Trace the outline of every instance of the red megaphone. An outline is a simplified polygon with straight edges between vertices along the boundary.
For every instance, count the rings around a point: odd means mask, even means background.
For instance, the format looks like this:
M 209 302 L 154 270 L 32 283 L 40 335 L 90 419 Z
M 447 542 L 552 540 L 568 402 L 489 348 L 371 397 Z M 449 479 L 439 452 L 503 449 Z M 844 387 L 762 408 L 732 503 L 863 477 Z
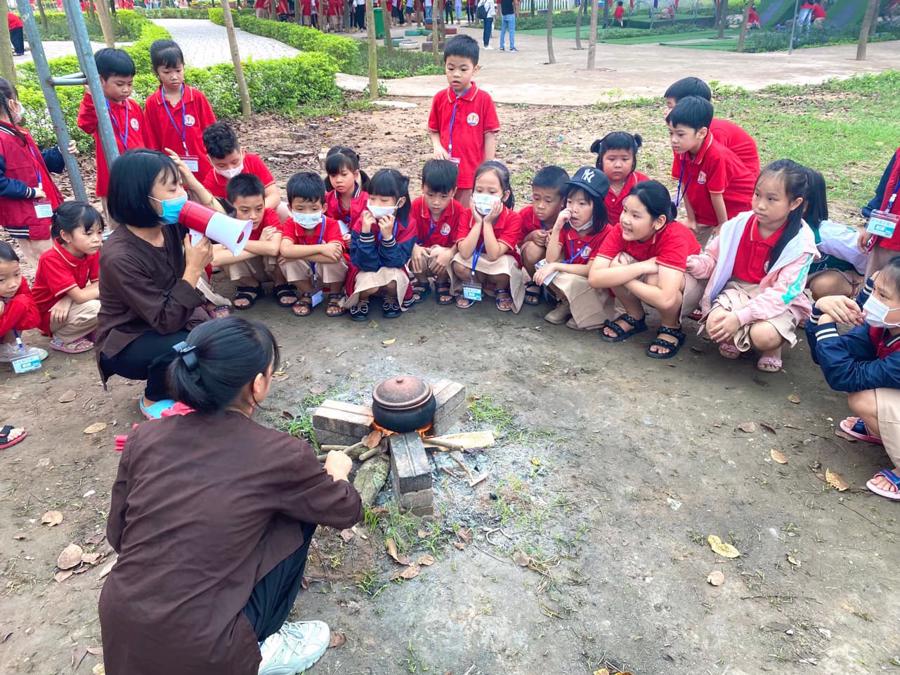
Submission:
M 189 229 L 193 244 L 204 235 L 212 241 L 226 246 L 233 255 L 237 256 L 243 251 L 252 229 L 252 220 L 241 221 L 192 201 L 187 201 L 182 208 L 179 215 L 178 221 Z

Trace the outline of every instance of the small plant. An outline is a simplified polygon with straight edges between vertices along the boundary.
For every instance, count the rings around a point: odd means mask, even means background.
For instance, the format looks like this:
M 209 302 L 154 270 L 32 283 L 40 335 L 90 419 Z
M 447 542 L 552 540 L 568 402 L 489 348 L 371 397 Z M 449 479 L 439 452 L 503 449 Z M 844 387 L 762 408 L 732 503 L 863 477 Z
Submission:
M 469 404 L 469 411 L 474 421 L 478 424 L 492 426 L 497 433 L 501 434 L 509 429 L 513 425 L 514 421 L 512 414 L 502 406 L 498 404 L 489 396 L 480 396 L 474 398 Z

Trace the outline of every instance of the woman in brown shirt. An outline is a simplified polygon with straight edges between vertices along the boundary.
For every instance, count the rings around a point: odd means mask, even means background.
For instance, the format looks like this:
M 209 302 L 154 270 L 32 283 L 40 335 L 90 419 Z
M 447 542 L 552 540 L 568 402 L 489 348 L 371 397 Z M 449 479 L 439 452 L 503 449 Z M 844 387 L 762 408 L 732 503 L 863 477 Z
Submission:
M 171 158 L 159 152 L 140 149 L 124 153 L 113 164 L 109 183 L 108 206 L 111 217 L 122 225 L 115 230 L 101 249 L 100 266 L 100 301 L 96 345 L 98 363 L 104 383 L 112 374 L 147 382 L 139 407 L 147 418 L 157 418 L 174 403 L 168 393 L 165 376 L 167 367 L 173 358 L 172 346 L 184 340 L 191 329 L 210 317 L 203 307 L 205 300 L 195 288 L 212 258 L 212 247 L 205 237 L 192 246 L 185 229 L 178 224 L 178 215 L 187 197 L 181 178 L 199 184 L 189 171 L 184 172 Z
M 308 443 L 254 423 L 250 417 L 268 393 L 279 353 L 273 336 L 264 325 L 233 317 L 202 323 L 174 350 L 177 357 L 169 369 L 174 395 L 197 412 L 144 423 L 128 436 L 113 489 L 107 535 L 119 557 L 101 592 L 99 607 L 106 673 L 110 675 L 243 675 L 296 673 L 311 666 L 329 646 L 329 628 L 321 622 L 285 623 L 299 590 L 310 540 L 317 523 L 347 529 L 363 517 L 359 495 L 346 480 L 352 461 L 343 453 L 330 452 L 323 468 Z

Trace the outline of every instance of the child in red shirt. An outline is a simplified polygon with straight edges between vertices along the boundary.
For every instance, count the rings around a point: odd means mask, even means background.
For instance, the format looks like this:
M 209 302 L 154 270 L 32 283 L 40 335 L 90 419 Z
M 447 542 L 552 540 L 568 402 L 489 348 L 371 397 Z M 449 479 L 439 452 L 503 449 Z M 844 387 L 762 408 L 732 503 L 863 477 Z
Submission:
M 21 332 L 38 327 L 40 320 L 40 315 L 30 289 L 22 274 L 19 259 L 9 242 L 0 241 L 0 362 L 8 363 L 21 357 L 38 357 L 42 360 L 49 356 L 45 350 L 34 347 L 29 348 L 17 343 Z
M 536 264 L 545 258 L 551 230 L 554 226 L 565 201 L 564 195 L 569 175 L 563 168 L 556 166 L 548 166 L 540 169 L 532 180 L 532 203 L 519 211 L 522 235 L 520 250 L 523 265 L 531 278 L 534 276 Z M 526 284 L 524 303 L 530 305 L 538 305 L 540 301 L 541 287 L 531 281 Z
M 565 322 L 568 327 L 577 330 L 592 330 L 600 327 L 604 321 L 614 316 L 614 299 L 607 290 L 595 291 L 587 281 L 592 253 L 597 251 L 611 229 L 608 225 L 605 198 L 608 187 L 608 179 L 602 171 L 595 167 L 581 167 L 566 185 L 566 208 L 561 211 L 550 233 L 546 258 L 540 265 L 534 276 L 534 282 L 546 286 L 560 303 L 544 317 L 549 323 L 560 324 Z
M 355 151 L 345 146 L 334 146 L 327 151 L 325 168 L 330 188 L 326 194 L 325 203 L 325 211 L 327 216 L 338 221 L 346 245 L 349 246 L 351 228 L 367 207 L 368 193 L 361 187 L 368 182 L 368 177 L 360 169 L 359 157 Z
M 616 7 L 614 11 L 614 21 L 619 24 L 620 27 L 624 27 L 624 15 L 625 13 L 623 0 L 618 0 Z
M 637 153 L 642 145 L 642 139 L 640 135 L 620 131 L 610 133 L 601 139 L 595 140 L 590 149 L 597 154 L 596 166 L 603 171 L 609 182 L 609 189 L 606 195 L 605 203 L 608 216 L 608 222 L 613 225 L 617 224 L 622 210 L 622 201 L 636 184 L 649 179 L 646 175 L 636 170 Z
M 95 52 L 95 60 L 105 98 L 103 103 L 108 109 L 119 152 L 121 154 L 130 149 L 147 147 L 144 137 L 145 123 L 143 113 L 137 102 L 130 98 L 132 92 L 135 67 L 133 60 L 125 51 L 118 49 L 106 48 Z M 102 200 L 104 212 L 111 228 L 115 228 L 117 224 L 108 214 L 106 203 L 109 175 L 109 170 L 99 134 L 99 127 L 95 104 L 90 93 L 86 88 L 78 113 L 77 124 L 80 129 L 94 138 L 97 170 L 96 187 L 96 194 Z
M 422 195 L 413 201 L 410 216 L 410 225 L 417 229 L 417 243 L 413 248 L 410 266 L 417 282 L 413 292 L 422 300 L 430 292 L 429 279 L 435 279 L 437 305 L 448 305 L 454 303 L 448 269 L 457 251 L 455 236 L 460 218 L 465 211 L 459 202 L 454 198 L 458 173 L 457 165 L 448 160 L 431 159 L 425 163 L 422 173 Z
M 292 309 L 297 316 L 306 316 L 327 296 L 326 316 L 337 317 L 344 314 L 342 287 L 348 272 L 348 257 L 338 222 L 324 214 L 325 184 L 321 177 L 313 172 L 300 172 L 289 178 L 287 185 L 288 201 L 292 216 L 281 225 L 283 234 L 280 252 L 282 271 L 288 283 L 299 287 L 301 294 Z
M 262 283 L 271 281 L 274 285 L 274 293 L 279 304 L 288 307 L 292 306 L 297 300 L 293 287 L 287 284 L 277 264 L 281 241 L 281 223 L 275 211 L 266 207 L 264 186 L 258 177 L 249 173 L 242 173 L 230 179 L 227 185 L 227 199 L 234 209 L 234 217 L 243 221 L 252 220 L 252 229 L 243 251 L 235 257 L 224 245 L 217 244 L 213 246 L 213 265 L 227 270 L 230 280 L 235 283 L 235 292 L 232 298 L 233 307 L 238 310 L 249 309 L 263 293 Z
M 661 323 L 656 337 L 647 348 L 646 355 L 657 360 L 675 357 L 686 339 L 681 327 L 681 316 L 696 302 L 698 283 L 686 273 L 688 256 L 699 252 L 700 247 L 690 230 L 675 220 L 674 208 L 668 190 L 659 182 L 651 180 L 638 183 L 625 199 L 619 224 L 612 229 L 595 254 L 588 276 L 591 287 L 611 289 L 626 311 L 615 319 L 604 322 L 600 337 L 607 342 L 621 342 L 647 330 L 645 304 L 655 308 L 660 314 Z
M 51 335 L 50 348 L 64 353 L 75 354 L 92 350 L 95 346 L 90 337 L 97 326 L 100 308 L 99 293 L 99 254 L 104 226 L 101 214 L 85 202 L 72 201 L 63 203 L 54 215 L 52 228 L 53 246 L 41 256 L 36 272 L 32 293 L 41 316 L 40 329 L 45 335 Z
M 198 179 L 202 180 L 212 168 L 203 143 L 203 131 L 217 120 L 213 111 L 202 91 L 184 83 L 184 56 L 179 46 L 173 40 L 158 40 L 151 45 L 150 54 L 153 71 L 160 83 L 159 89 L 149 96 L 145 102 L 144 111 L 146 126 L 146 139 L 148 147 L 160 151 L 170 149 L 178 154 Z
M 449 87 L 438 92 L 433 98 L 428 125 L 433 147 L 433 154 L 435 159 L 448 159 L 458 163 L 457 198 L 464 207 L 468 207 L 473 185 L 475 169 L 483 162 L 493 159 L 496 152 L 497 134 L 500 128 L 494 104 L 489 94 L 479 89 L 472 79 L 478 70 L 479 52 L 478 43 L 468 35 L 457 35 L 446 41 L 444 52 L 444 65 Z
M 212 124 L 203 131 L 202 136 L 205 149 L 212 167 L 201 181 L 203 186 L 216 198 L 223 199 L 227 198 L 227 184 L 230 179 L 242 173 L 251 173 L 259 178 L 265 189 L 265 208 L 275 211 L 281 221 L 289 216 L 289 209 L 281 200 L 281 192 L 268 168 L 256 154 L 246 152 L 241 146 L 234 130 L 227 122 L 219 121 Z
M 509 170 L 500 162 L 492 160 L 481 165 L 475 173 L 472 209 L 462 215 L 456 236 L 458 251 L 452 262 L 451 271 L 452 292 L 457 296 L 457 308 L 467 309 L 481 299 L 484 285 L 490 283 L 496 291 L 495 303 L 498 310 L 519 312 L 524 301 L 525 279 L 517 248 L 521 240 L 521 223 L 519 214 L 512 210 L 514 203 Z
M 687 226 L 696 231 L 699 226 L 706 230 L 696 236 L 704 244 L 720 225 L 742 212 L 749 210 L 756 177 L 734 153 L 719 143 L 709 128 L 713 118 L 713 108 L 710 102 L 699 97 L 690 96 L 681 100 L 670 112 L 666 119 L 670 130 L 670 139 L 675 155 L 672 168 L 672 176 L 679 181 L 675 202 L 676 208 L 683 200 L 687 216 Z

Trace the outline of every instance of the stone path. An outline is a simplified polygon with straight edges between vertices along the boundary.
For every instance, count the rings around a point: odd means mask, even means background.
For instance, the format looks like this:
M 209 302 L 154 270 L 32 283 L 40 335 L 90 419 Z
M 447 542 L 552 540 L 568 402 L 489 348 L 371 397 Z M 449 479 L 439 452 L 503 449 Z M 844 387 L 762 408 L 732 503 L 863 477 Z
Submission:
M 203 67 L 231 61 L 230 53 L 225 28 L 206 20 L 162 19 L 153 22 L 169 31 L 173 39 L 181 46 L 188 64 L 192 66 Z M 236 33 L 242 61 L 251 58 L 255 60 L 282 58 L 294 56 L 301 53 L 296 49 L 272 39 L 248 33 L 238 29 Z

